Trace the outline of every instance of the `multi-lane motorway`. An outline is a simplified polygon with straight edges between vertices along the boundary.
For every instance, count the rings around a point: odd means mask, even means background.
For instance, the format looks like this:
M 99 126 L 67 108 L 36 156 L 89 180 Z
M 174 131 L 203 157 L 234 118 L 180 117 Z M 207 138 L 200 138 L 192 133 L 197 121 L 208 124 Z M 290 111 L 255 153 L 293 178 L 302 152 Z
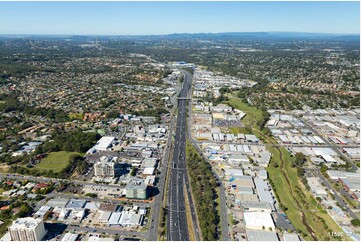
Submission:
M 188 181 L 188 176 L 186 176 L 186 153 L 185 155 L 186 147 L 186 124 L 187 96 L 191 83 L 191 79 L 188 75 L 184 75 L 183 86 L 179 95 L 178 104 L 178 111 L 175 134 L 173 157 L 170 165 L 168 189 L 167 222 L 167 240 L 172 241 L 185 241 L 189 240 L 189 233 L 188 229 L 185 205 L 185 185 Z

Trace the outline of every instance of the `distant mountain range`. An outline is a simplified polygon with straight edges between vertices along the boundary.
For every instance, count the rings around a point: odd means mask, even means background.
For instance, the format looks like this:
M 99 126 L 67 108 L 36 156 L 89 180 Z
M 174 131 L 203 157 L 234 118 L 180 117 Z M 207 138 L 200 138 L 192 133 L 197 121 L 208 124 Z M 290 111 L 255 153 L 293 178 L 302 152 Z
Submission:
M 321 40 L 328 41 L 326 40 L 341 41 L 360 41 L 360 34 L 344 34 L 322 33 L 291 32 L 226 32 L 224 33 L 179 33 L 163 35 L 0 35 L 0 39 L 34 38 L 37 39 L 65 39 L 81 41 L 94 40 L 94 38 L 101 40 L 114 39 L 156 39 L 179 40 L 190 40 L 194 39 L 215 40 L 237 40 L 270 41 L 289 41 L 294 39 L 301 40 Z
M 190 34 L 186 33 L 182 34 L 174 34 L 166 35 L 163 37 L 172 38 L 201 38 L 208 39 L 206 38 L 217 39 L 233 39 L 254 40 L 277 40 L 308 39 L 308 40 L 313 39 L 331 39 L 333 40 L 338 39 L 359 40 L 360 36 L 359 34 L 342 34 L 320 33 L 314 33 L 292 32 L 227 32 L 225 33 L 202 33 Z

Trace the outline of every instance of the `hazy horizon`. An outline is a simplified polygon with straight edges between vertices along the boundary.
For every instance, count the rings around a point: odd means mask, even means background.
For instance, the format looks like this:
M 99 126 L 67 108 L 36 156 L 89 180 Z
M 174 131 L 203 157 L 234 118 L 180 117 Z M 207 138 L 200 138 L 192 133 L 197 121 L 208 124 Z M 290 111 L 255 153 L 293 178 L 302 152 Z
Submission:
M 8 34 L 4 33 L 4 34 L 0 33 L 0 36 L 156 36 L 179 35 L 208 35 L 231 34 L 248 34 L 246 33 L 253 34 L 259 33 L 272 34 L 300 34 L 323 35 L 336 35 L 338 36 L 345 35 L 360 36 L 360 33 L 341 33 L 319 32 L 305 32 L 277 31 L 256 31 L 252 32 L 248 31 L 243 32 L 239 31 L 240 32 L 197 32 L 193 33 L 187 32 L 177 32 L 166 34 L 59 34 L 35 34 L 37 33 L 29 34 Z

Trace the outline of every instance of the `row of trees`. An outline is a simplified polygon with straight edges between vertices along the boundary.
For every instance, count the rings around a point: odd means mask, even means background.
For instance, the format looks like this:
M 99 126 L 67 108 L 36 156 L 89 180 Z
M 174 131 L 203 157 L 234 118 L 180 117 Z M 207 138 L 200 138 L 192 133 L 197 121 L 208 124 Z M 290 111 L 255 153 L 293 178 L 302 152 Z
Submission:
M 218 204 L 216 202 L 216 198 L 218 197 L 216 189 L 218 185 L 210 164 L 204 160 L 191 144 L 187 143 L 187 164 L 191 181 L 192 191 L 195 201 L 200 228 L 202 232 L 203 239 L 209 241 L 217 240 L 219 238 L 218 229 L 218 225 L 220 221 L 219 215 L 217 209 Z

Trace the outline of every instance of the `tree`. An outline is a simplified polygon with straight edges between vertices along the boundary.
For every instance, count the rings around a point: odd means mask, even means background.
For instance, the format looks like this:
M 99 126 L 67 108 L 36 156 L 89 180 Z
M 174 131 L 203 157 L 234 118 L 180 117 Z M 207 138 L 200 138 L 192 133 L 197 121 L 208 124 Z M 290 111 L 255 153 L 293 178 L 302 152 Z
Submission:
M 321 167 L 321 169 L 320 169 L 322 173 L 326 172 L 328 168 L 326 165 L 322 164 Z
M 352 221 L 351 219 L 351 224 L 356 227 L 359 227 L 360 225 L 360 219 L 353 219 Z
M 298 166 L 302 166 L 304 163 L 306 159 L 305 155 L 303 153 L 299 152 L 298 151 L 295 155 L 295 164 Z
M 135 176 L 137 171 L 137 168 L 135 167 L 133 167 L 130 173 L 131 176 Z
M 87 193 L 84 195 L 92 198 L 97 198 L 98 195 L 95 193 Z
M 25 217 L 29 215 L 33 210 L 29 204 L 27 203 L 23 203 L 20 208 L 20 212 L 16 215 L 21 218 L 21 217 Z

